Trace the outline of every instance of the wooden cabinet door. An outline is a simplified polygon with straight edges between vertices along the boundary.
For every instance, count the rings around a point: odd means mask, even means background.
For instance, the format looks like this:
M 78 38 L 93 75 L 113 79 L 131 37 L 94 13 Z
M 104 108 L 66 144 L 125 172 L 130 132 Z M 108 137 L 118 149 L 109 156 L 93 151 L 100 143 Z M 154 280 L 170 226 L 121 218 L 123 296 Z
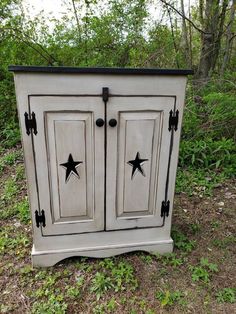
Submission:
M 32 136 L 34 154 L 35 170 L 37 182 L 39 209 L 44 210 L 46 219 L 46 226 L 42 228 L 42 235 L 57 235 L 72 234 L 102 230 L 104 229 L 104 126 L 100 127 L 96 126 L 96 119 L 100 118 L 104 119 L 104 104 L 100 97 L 51 96 L 30 96 L 30 113 L 34 112 L 36 117 L 38 133 Z M 32 211 L 38 210 L 38 208 L 32 208 Z
M 106 210 L 106 230 L 118 229 L 162 226 L 163 222 L 163 217 L 161 217 L 161 208 L 162 202 L 165 198 L 165 191 L 169 157 L 171 133 L 168 129 L 169 117 L 170 110 L 174 110 L 175 104 L 175 97 L 127 97 L 110 97 L 107 106 L 107 118 L 108 124 L 111 119 L 117 119 L 117 125 L 113 127 L 107 125 L 107 150 Z

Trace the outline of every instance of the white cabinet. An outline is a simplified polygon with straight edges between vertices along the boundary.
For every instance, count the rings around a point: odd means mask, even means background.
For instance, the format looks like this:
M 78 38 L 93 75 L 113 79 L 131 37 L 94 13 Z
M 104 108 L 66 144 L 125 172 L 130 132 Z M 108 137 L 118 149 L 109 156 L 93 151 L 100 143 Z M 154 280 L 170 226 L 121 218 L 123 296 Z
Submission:
M 164 253 L 172 251 L 173 242 L 170 236 L 171 220 L 180 133 L 183 110 L 186 79 L 186 74 L 191 74 L 190 70 L 172 70 L 142 69 L 35 67 L 11 66 L 9 70 L 14 71 L 18 109 L 21 126 L 33 229 L 34 244 L 32 251 L 33 266 L 50 266 L 63 259 L 72 256 L 106 257 L 130 251 L 139 250 Z

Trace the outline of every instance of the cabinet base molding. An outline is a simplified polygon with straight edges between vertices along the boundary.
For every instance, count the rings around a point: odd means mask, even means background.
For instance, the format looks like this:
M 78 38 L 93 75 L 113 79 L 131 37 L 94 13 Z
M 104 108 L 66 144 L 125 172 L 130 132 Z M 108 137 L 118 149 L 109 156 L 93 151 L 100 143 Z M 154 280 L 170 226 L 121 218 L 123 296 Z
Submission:
M 155 241 L 138 244 L 116 245 L 104 247 L 105 246 L 97 247 L 80 248 L 57 250 L 36 250 L 33 245 L 31 256 L 32 256 L 32 263 L 34 267 L 48 267 L 52 266 L 61 261 L 67 258 L 79 256 L 83 256 L 97 258 L 104 258 L 113 256 L 134 251 L 145 251 L 151 253 L 157 253 L 161 254 L 170 253 L 173 251 L 173 239 L 167 239 L 169 240 Z

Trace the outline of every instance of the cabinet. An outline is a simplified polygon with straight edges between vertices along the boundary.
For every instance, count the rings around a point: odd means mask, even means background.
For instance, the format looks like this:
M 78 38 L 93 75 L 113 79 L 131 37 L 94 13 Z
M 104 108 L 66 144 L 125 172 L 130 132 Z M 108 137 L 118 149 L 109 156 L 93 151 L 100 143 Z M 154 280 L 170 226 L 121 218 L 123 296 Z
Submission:
M 170 236 L 172 210 L 180 133 L 185 93 L 186 75 L 191 74 L 190 70 L 94 68 L 37 67 L 9 66 L 14 73 L 18 109 L 21 128 L 33 231 L 32 261 L 34 266 L 50 266 L 67 257 L 78 256 L 105 257 L 136 250 L 164 253 L 172 251 L 173 242 Z

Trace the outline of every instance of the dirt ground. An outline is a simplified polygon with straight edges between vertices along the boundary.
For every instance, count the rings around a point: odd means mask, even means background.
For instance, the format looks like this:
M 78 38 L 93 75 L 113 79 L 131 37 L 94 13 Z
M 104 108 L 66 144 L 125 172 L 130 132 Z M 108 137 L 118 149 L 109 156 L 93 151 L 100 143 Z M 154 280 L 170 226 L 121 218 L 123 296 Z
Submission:
M 140 252 L 131 253 L 108 259 L 73 258 L 66 260 L 51 268 L 43 269 L 31 269 L 30 253 L 32 242 L 31 227 L 25 207 L 27 194 L 24 176 L 22 156 L 20 155 L 12 161 L 7 159 L 5 155 L 16 154 L 16 150 L 10 150 L 1 152 L 2 163 L 0 185 L 0 210 L 1 218 L 0 225 L 1 229 L 0 248 L 1 257 L 0 264 L 0 313 L 128 313 L 132 314 L 139 313 L 151 314 L 158 313 L 236 313 L 236 187 L 235 182 L 229 181 L 215 189 L 212 196 L 201 196 L 197 194 L 190 197 L 183 192 L 175 196 L 175 201 L 173 219 L 173 235 L 175 243 L 174 253 L 163 257 Z

